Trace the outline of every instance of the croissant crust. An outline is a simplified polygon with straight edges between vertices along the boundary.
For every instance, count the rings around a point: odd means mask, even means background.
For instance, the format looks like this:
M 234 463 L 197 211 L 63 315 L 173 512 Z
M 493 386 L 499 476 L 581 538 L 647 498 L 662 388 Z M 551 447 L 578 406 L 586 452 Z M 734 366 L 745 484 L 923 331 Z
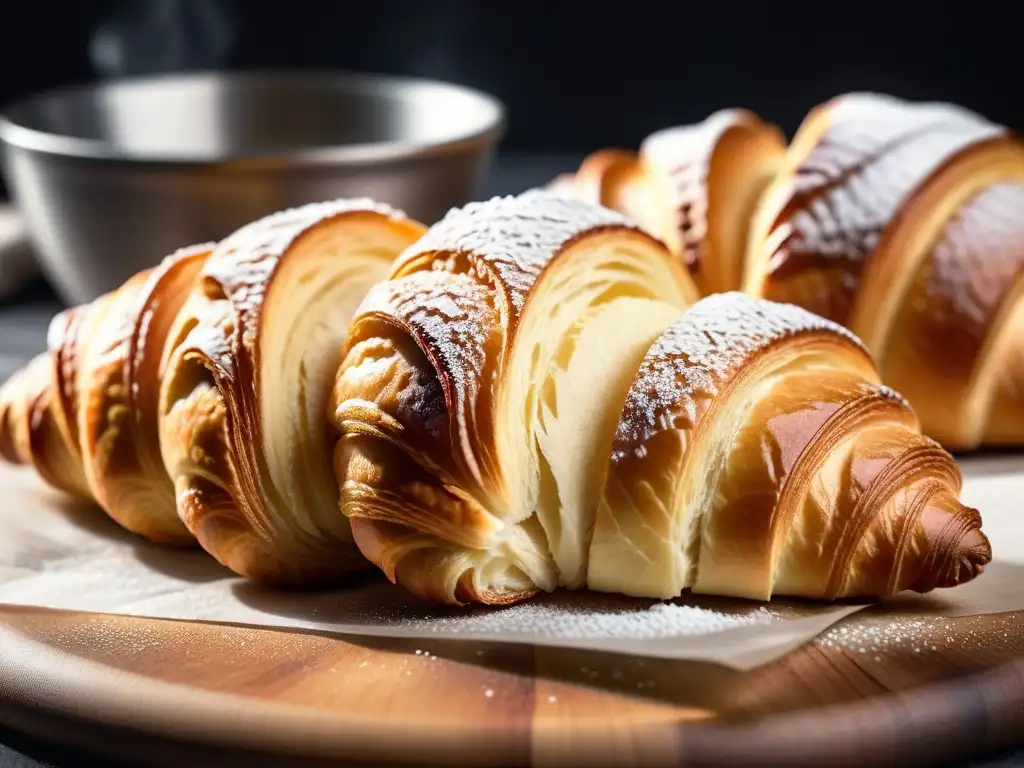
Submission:
M 335 438 L 326 427 L 323 414 L 352 311 L 370 286 L 385 275 L 393 259 L 422 233 L 423 228 L 391 209 L 363 199 L 310 205 L 278 213 L 244 227 L 219 244 L 205 264 L 195 288 L 179 314 L 168 345 L 168 369 L 162 383 L 160 437 L 166 470 L 175 485 L 179 516 L 204 548 L 234 571 L 254 579 L 286 584 L 326 584 L 366 565 L 355 549 L 347 521 L 337 511 L 337 490 L 330 469 L 330 447 Z

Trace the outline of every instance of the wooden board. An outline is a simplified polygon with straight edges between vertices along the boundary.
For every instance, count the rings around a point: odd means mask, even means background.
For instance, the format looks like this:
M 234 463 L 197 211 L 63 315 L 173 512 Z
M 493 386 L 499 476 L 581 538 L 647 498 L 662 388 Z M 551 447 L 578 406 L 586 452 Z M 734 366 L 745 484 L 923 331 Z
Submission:
M 337 764 L 337 760 L 386 764 L 565 765 L 758 764 L 930 764 L 980 755 L 1024 739 L 1024 613 L 892 624 L 881 608 L 855 615 L 788 657 L 745 674 L 707 665 L 639 659 L 599 653 L 464 643 L 329 637 L 315 634 L 0 606 L 0 720 L 5 726 L 130 762 L 180 766 L 184 762 L 225 765 L 271 763 L 288 754 L 287 765 Z

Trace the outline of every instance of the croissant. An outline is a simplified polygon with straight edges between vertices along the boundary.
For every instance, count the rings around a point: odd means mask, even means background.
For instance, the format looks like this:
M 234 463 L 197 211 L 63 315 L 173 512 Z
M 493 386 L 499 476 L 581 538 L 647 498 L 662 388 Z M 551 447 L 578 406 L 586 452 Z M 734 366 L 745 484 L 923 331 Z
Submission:
M 384 277 L 392 260 L 423 233 L 423 226 L 367 199 L 310 205 L 276 214 L 246 226 L 223 241 L 205 263 L 197 285 L 178 316 L 168 341 L 168 364 L 161 386 L 159 436 L 165 467 L 175 486 L 179 516 L 205 549 L 238 574 L 257 580 L 301 584 L 326 583 L 365 565 L 353 545 L 347 521 L 337 512 L 337 489 L 331 471 L 331 441 L 324 415 L 350 317 L 371 284 Z
M 561 586 L 668 599 L 685 591 L 766 599 L 775 594 L 826 599 L 953 586 L 976 576 L 992 556 L 978 512 L 958 502 L 961 478 L 951 455 L 921 432 L 907 401 L 881 383 L 868 351 L 847 329 L 800 309 L 731 292 L 700 299 L 692 275 L 663 243 L 609 209 L 564 195 L 536 191 L 455 209 L 394 263 L 388 279 L 372 287 L 354 316 L 331 397 L 330 416 L 341 435 L 333 459 L 343 507 L 359 550 L 391 579 L 430 601 L 506 605 Z
M 57 316 L 51 326 L 49 349 L 9 381 L 0 394 L 0 454 L 9 461 L 32 464 L 44 480 L 61 489 L 96 501 L 118 524 L 155 542 L 199 544 L 238 574 L 269 581 L 311 583 L 333 579 L 365 564 L 353 544 L 347 521 L 338 512 L 338 493 L 331 469 L 331 436 L 324 417 L 348 321 L 370 284 L 386 276 L 390 262 L 425 230 L 391 209 L 363 200 L 315 204 L 276 214 L 246 226 L 217 245 L 192 247 L 139 274 L 110 294 Z
M 667 242 L 698 276 L 703 293 L 730 290 L 796 304 L 848 327 L 867 343 L 885 382 L 909 397 L 927 433 L 953 450 L 1024 442 L 1024 302 L 1024 148 L 1010 132 L 969 111 L 948 104 L 914 103 L 874 94 L 849 94 L 817 107 L 806 118 L 788 149 L 779 130 L 744 110 L 721 111 L 700 125 L 664 130 L 648 138 L 630 160 L 609 164 L 601 151 L 587 159 L 576 174 L 560 176 L 550 187 L 556 192 L 613 206 Z

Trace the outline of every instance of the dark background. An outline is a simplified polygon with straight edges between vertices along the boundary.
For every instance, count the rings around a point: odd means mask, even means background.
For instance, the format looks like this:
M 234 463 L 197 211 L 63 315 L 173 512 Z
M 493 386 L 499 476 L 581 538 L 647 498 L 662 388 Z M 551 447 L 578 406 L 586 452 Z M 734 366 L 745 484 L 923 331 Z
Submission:
M 1021 29 L 1013 3 L 810 2 L 767 3 L 756 0 L 704 0 L 700 2 L 507 0 L 1 0 L 0 9 L 0 104 L 43 88 L 90 80 L 105 73 L 127 74 L 190 68 L 340 68 L 434 77 L 472 85 L 496 94 L 510 109 L 505 151 L 582 152 L 606 145 L 632 146 L 657 127 L 698 120 L 722 106 L 748 106 L 792 132 L 810 106 L 847 90 L 877 90 L 909 98 L 951 100 L 1018 129 L 1024 129 Z

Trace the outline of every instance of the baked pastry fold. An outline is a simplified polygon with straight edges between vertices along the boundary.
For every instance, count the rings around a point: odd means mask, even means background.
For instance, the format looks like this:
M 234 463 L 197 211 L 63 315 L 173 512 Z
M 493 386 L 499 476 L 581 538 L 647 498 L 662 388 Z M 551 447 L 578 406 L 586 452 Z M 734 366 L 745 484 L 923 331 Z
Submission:
M 659 243 L 607 209 L 537 194 L 470 205 L 449 214 L 398 260 L 388 280 L 372 288 L 354 320 L 333 394 L 333 420 L 343 434 L 334 459 L 345 511 L 362 552 L 416 593 L 441 601 L 509 602 L 542 588 L 583 585 L 586 565 L 585 539 L 594 488 L 578 475 L 600 470 L 600 445 L 610 445 L 616 396 L 623 397 L 629 382 L 619 368 L 598 361 L 639 359 L 654 338 L 697 294 L 691 280 Z M 579 386 L 591 386 L 594 398 L 575 398 Z
M 687 266 L 702 295 L 739 289 L 742 279 L 749 223 L 754 209 L 764 191 L 780 168 L 786 153 L 786 140 L 780 130 L 746 109 L 724 109 L 713 114 L 700 123 L 663 129 L 646 137 L 638 150 L 600 150 L 588 156 L 575 173 L 561 175 L 546 186 L 546 191 L 600 204 L 624 213 L 644 229 L 661 239 Z
M 550 192 L 533 192 L 456 209 L 401 256 L 387 280 L 373 287 L 355 314 L 331 398 L 330 416 L 342 435 L 334 453 L 343 509 L 359 549 L 393 580 L 430 601 L 506 604 L 561 586 L 670 598 L 686 590 L 765 599 L 775 594 L 831 599 L 951 586 L 974 577 L 991 557 L 978 512 L 959 503 L 960 475 L 948 453 L 920 433 L 914 413 L 902 398 L 881 384 L 869 354 L 851 332 L 800 309 L 730 293 L 700 300 L 691 274 L 666 246 L 605 207 Z
M 338 491 L 331 472 L 331 449 L 335 438 L 323 416 L 351 314 L 372 284 L 386 275 L 392 260 L 423 233 L 423 227 L 390 209 L 365 199 L 309 205 L 278 213 L 244 227 L 221 242 L 208 259 L 168 338 L 167 369 L 161 384 L 159 437 L 165 468 L 174 485 L 179 516 L 201 545 L 224 565 L 249 578 L 283 584 L 309 585 L 330 583 L 366 565 L 353 545 L 348 523 L 338 510 Z

